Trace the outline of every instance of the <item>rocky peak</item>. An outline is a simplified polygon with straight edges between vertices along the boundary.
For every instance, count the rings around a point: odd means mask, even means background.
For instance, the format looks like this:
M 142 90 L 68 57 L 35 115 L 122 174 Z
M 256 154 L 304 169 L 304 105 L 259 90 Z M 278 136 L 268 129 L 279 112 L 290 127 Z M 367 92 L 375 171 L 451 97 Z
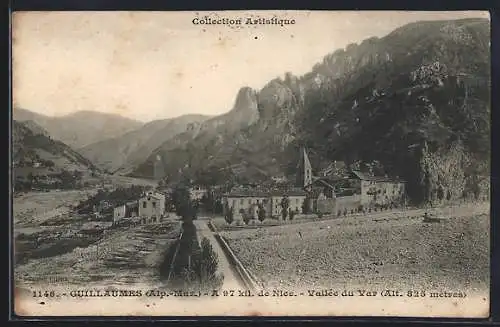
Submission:
M 243 87 L 238 91 L 233 107 L 227 114 L 222 116 L 218 125 L 225 124 L 245 125 L 247 126 L 257 121 L 259 117 L 259 114 L 257 108 L 257 92 L 253 89 L 249 87 Z
M 231 111 L 238 111 L 243 110 L 248 111 L 248 110 L 252 111 L 256 111 L 257 109 L 256 104 L 257 106 L 257 92 L 253 89 L 249 87 L 242 87 L 238 92 L 235 102 Z

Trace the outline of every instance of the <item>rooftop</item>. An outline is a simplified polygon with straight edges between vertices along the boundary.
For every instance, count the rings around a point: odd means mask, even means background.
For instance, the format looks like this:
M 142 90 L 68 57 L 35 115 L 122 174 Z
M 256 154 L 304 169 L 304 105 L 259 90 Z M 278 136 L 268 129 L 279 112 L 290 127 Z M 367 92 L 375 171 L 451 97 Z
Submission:
M 354 171 L 354 169 L 351 173 L 351 177 L 353 175 L 357 178 L 361 180 L 368 181 L 387 182 L 404 182 L 398 178 L 392 178 L 385 176 L 371 176 L 367 174 L 363 173 L 359 171 Z
M 237 189 L 223 195 L 229 197 L 259 197 L 282 196 L 305 196 L 306 192 L 300 188 L 293 188 L 289 189 Z

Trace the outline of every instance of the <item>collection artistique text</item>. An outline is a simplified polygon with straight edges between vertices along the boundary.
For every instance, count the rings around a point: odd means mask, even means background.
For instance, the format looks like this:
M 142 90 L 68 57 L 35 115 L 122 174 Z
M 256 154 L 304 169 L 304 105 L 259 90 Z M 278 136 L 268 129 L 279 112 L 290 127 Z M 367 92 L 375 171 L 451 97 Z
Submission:
M 293 25 L 297 22 L 293 19 L 280 19 L 276 17 L 270 18 L 237 18 L 233 19 L 225 18 L 213 18 L 206 16 L 202 17 L 197 17 L 192 20 L 193 25 L 278 25 L 282 27 L 286 25 Z

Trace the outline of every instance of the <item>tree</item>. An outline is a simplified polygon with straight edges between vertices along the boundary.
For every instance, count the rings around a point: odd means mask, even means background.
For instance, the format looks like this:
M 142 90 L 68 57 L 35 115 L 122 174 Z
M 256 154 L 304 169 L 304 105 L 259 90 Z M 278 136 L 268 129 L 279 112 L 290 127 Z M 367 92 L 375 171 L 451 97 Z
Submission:
M 175 211 L 177 215 L 181 217 L 185 221 L 191 221 L 195 219 L 197 214 L 197 210 L 195 205 L 191 199 L 189 190 L 184 184 L 178 184 L 174 190 L 172 195 L 172 199 L 175 207 Z
M 55 163 L 54 162 L 50 160 L 46 160 L 45 163 L 44 163 L 47 168 L 51 168 L 55 166 Z
M 231 225 L 234 220 L 234 207 L 229 207 L 226 203 L 226 208 L 225 217 L 224 215 L 225 220 L 228 225 Z
M 307 196 L 302 204 L 302 213 L 305 214 L 309 214 L 310 212 L 311 199 L 308 197 Z
M 288 212 L 289 204 L 289 198 L 286 196 L 284 196 L 281 201 L 282 215 L 283 220 L 286 220 Z
M 213 213 L 217 214 L 221 214 L 223 211 L 223 207 L 221 198 L 215 198 L 214 201 L 214 211 Z
M 219 276 L 217 272 L 219 261 L 217 253 L 214 251 L 213 247 L 208 239 L 204 237 L 201 242 L 201 251 L 199 260 L 195 260 L 194 269 L 199 279 L 200 283 L 200 289 L 206 291 L 210 290 L 219 289 L 222 285 L 222 281 L 223 277 Z
M 262 222 L 265 220 L 266 214 L 265 208 L 264 208 L 262 204 L 259 205 L 258 214 L 258 219 L 261 223 Z

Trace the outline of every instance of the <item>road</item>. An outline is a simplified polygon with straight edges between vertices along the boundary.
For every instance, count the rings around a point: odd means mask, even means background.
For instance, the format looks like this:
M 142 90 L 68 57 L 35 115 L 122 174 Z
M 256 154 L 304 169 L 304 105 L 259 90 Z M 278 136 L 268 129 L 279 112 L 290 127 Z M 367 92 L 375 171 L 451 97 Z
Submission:
M 224 276 L 224 281 L 222 289 L 230 290 L 245 289 L 229 261 L 221 247 L 214 236 L 214 234 L 209 228 L 206 220 L 200 219 L 196 219 L 194 223 L 197 229 L 197 233 L 200 240 L 205 237 L 209 240 L 212 245 L 214 250 L 217 254 L 219 259 L 219 272 L 222 272 Z

